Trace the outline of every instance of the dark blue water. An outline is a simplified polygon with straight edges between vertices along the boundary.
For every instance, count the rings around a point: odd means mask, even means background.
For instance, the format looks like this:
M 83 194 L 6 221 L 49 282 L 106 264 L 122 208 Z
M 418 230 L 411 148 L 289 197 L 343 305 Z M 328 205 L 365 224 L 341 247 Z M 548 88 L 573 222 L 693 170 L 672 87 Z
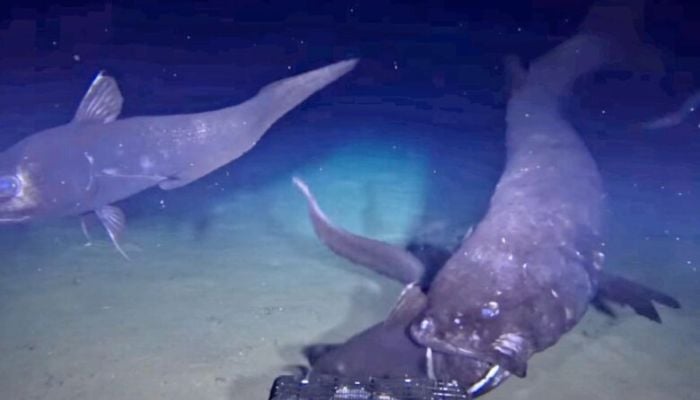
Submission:
M 572 34 L 589 5 L 581 0 L 565 7 L 546 0 L 499 8 L 484 2 L 446 2 L 414 5 L 376 2 L 248 2 L 157 5 L 17 6 L 5 8 L 0 29 L 0 147 L 5 148 L 35 131 L 68 122 L 94 75 L 104 68 L 117 79 L 125 99 L 122 117 L 196 112 L 237 104 L 271 81 L 349 57 L 362 57 L 359 67 L 282 118 L 247 155 L 187 186 L 173 191 L 150 190 L 119 203 L 129 220 L 125 247 L 134 260 L 124 261 L 95 226 L 96 244 L 86 248 L 77 219 L 70 218 L 21 226 L 3 226 L 0 232 L 0 392 L 13 399 L 150 398 L 264 399 L 273 378 L 287 365 L 302 363 L 301 346 L 318 341 L 340 341 L 385 316 L 401 287 L 336 258 L 313 237 L 303 200 L 290 183 L 292 175 L 306 178 L 329 216 L 351 231 L 400 244 L 419 241 L 450 248 L 483 214 L 503 166 L 507 79 L 500 64 L 505 54 L 516 53 L 529 60 Z M 649 9 L 644 38 L 659 48 L 658 59 L 631 62 L 624 72 L 604 72 L 581 81 L 565 108 L 598 163 L 609 197 L 607 213 L 607 268 L 677 296 L 685 307 L 679 311 L 661 310 L 664 325 L 652 324 L 623 309 L 615 321 L 592 312 L 560 344 L 533 359 L 527 380 L 512 379 L 487 397 L 494 399 L 572 398 L 583 399 L 695 398 L 700 350 L 699 322 L 700 246 L 700 114 L 691 114 L 675 127 L 645 132 L 638 125 L 674 110 L 699 87 L 698 35 L 678 5 L 668 4 Z

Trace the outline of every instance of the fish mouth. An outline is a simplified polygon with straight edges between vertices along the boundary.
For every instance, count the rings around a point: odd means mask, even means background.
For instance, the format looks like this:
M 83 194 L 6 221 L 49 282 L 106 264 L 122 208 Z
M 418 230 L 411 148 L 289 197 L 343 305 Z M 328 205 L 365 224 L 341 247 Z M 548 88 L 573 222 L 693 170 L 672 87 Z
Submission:
M 431 379 L 435 379 L 435 368 L 433 358 L 433 351 L 450 354 L 455 354 L 469 358 L 479 363 L 485 364 L 486 369 L 482 376 L 475 382 L 465 388 L 470 397 L 478 397 L 488 392 L 496 387 L 508 377 L 511 376 L 509 372 L 498 364 L 487 360 L 478 356 L 476 352 L 460 348 L 456 346 L 438 339 L 434 338 L 429 341 L 434 345 L 426 347 L 426 356 L 428 367 L 428 374 Z
M 413 339 L 419 344 L 427 348 L 430 348 L 438 352 L 456 355 L 461 355 L 494 365 L 496 361 L 480 352 L 456 345 L 446 340 L 437 337 L 437 328 L 432 318 L 424 318 L 420 323 L 411 325 L 410 329 L 410 333 Z
M 428 367 L 429 375 L 435 375 L 435 368 L 433 364 L 433 352 L 466 357 L 482 365 L 479 369 L 484 368 L 484 372 L 480 379 L 466 387 L 466 390 L 470 396 L 476 397 L 484 394 L 497 386 L 510 375 L 509 371 L 499 365 L 494 359 L 480 352 L 459 346 L 442 339 L 436 337 L 434 326 L 425 326 L 431 324 L 431 320 L 426 323 L 422 322 L 419 326 L 411 326 L 411 335 L 415 341 L 426 348 L 426 356 L 428 363 Z

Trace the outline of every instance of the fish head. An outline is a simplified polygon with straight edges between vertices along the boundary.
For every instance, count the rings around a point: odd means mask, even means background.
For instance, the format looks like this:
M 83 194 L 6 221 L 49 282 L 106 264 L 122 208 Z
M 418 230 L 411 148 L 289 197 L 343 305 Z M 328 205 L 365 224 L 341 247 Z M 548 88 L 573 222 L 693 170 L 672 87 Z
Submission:
M 23 221 L 32 218 L 41 202 L 38 188 L 36 184 L 37 180 L 36 174 L 31 172 L 30 166 L 19 163 L 8 163 L 7 160 L 2 160 L 6 162 L 0 164 L 0 223 L 10 223 Z
M 527 361 L 532 353 L 529 337 L 519 331 L 518 325 L 509 320 L 510 313 L 504 311 L 501 305 L 494 301 L 487 301 L 472 307 L 428 307 L 421 317 L 417 318 L 410 327 L 411 337 L 419 344 L 436 352 L 455 357 L 460 368 L 468 370 L 459 373 L 463 375 L 468 372 L 468 380 L 475 384 L 491 375 L 497 374 L 500 382 L 503 378 L 504 373 L 511 374 L 521 377 L 526 376 Z

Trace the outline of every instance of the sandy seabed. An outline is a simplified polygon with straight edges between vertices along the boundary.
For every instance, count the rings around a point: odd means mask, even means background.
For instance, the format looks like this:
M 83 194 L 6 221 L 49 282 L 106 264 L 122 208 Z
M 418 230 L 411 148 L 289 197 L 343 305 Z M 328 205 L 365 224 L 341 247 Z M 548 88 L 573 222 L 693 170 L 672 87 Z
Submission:
M 133 260 L 126 261 L 103 239 L 86 248 L 75 220 L 68 220 L 27 228 L 13 241 L 25 243 L 6 250 L 0 280 L 0 384 L 3 399 L 266 399 L 272 380 L 290 365 L 304 363 L 300 350 L 304 344 L 341 340 L 380 319 L 390 307 L 401 288 L 338 259 L 315 240 L 307 223 L 301 197 L 277 196 L 286 202 L 275 205 L 266 219 L 248 211 L 259 200 L 254 193 L 238 204 L 232 204 L 202 239 L 186 226 L 173 226 L 161 217 L 142 218 L 131 224 L 126 247 Z M 593 311 L 555 347 L 532 358 L 527 379 L 512 379 L 486 397 L 490 399 L 695 399 L 700 389 L 700 343 L 698 298 L 694 296 L 700 277 L 689 268 L 670 275 L 657 269 L 626 265 L 635 278 L 675 294 L 685 305 L 680 311 L 661 309 L 664 325 L 654 324 L 623 310 L 615 321 Z M 668 244 L 662 238 L 645 242 L 645 252 L 669 254 Z M 641 255 L 618 253 L 610 262 L 644 259 Z M 284 227 L 285 206 L 297 215 Z

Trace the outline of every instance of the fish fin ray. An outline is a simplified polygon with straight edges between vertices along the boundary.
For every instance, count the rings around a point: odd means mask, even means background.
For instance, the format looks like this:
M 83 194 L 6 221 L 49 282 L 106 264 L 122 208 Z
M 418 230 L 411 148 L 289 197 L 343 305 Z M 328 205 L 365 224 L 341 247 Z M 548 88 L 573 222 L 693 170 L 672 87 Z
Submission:
M 495 351 L 496 355 L 495 357 L 496 363 L 509 372 L 516 376 L 520 378 L 525 378 L 527 374 L 527 358 L 524 354 L 518 353 L 507 354 L 506 352 Z
M 656 308 L 655 303 L 661 304 L 668 307 L 676 309 L 681 307 L 680 302 L 671 296 L 638 283 L 616 275 L 601 271 L 597 275 L 597 282 L 598 290 L 597 297 L 617 304 L 630 306 L 636 313 L 658 323 L 662 322 L 659 314 Z
M 126 226 L 126 219 L 122 210 L 115 206 L 107 205 L 95 210 L 95 213 L 105 228 L 111 240 L 115 247 L 122 256 L 128 260 L 131 260 L 122 248 L 120 244 L 120 240 Z
M 123 98 L 116 81 L 113 77 L 107 76 L 104 71 L 100 71 L 93 81 L 90 87 L 84 96 L 77 110 L 73 120 L 75 122 L 93 122 L 108 123 L 116 120 L 121 112 L 123 102 Z

